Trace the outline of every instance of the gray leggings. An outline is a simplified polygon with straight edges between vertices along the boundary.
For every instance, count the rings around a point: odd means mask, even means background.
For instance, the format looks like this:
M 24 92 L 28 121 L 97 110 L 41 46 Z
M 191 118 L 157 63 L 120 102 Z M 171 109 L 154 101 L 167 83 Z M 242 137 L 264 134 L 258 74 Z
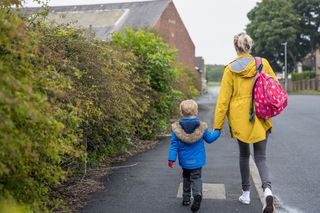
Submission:
M 266 163 L 266 155 L 267 137 L 265 140 L 253 144 L 254 152 L 254 159 L 258 169 L 261 179 L 263 191 L 267 188 L 271 188 L 271 183 L 269 177 L 268 169 Z M 250 187 L 250 179 L 249 181 L 250 175 L 249 163 L 250 151 L 250 145 L 239 140 L 238 141 L 240 154 L 239 155 L 239 160 L 240 170 L 242 182 L 242 190 L 245 191 L 249 191 Z M 268 133 L 267 136 L 268 138 Z

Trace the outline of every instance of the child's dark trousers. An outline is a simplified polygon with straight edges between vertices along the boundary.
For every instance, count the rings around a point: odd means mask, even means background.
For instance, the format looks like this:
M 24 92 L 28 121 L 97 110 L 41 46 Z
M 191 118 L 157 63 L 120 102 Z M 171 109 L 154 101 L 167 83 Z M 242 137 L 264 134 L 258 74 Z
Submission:
M 189 201 L 191 196 L 191 190 L 194 198 L 197 194 L 198 195 L 202 196 L 202 184 L 201 173 L 202 169 L 200 168 L 197 169 L 191 169 L 193 170 L 187 169 L 183 169 L 183 200 L 185 201 Z

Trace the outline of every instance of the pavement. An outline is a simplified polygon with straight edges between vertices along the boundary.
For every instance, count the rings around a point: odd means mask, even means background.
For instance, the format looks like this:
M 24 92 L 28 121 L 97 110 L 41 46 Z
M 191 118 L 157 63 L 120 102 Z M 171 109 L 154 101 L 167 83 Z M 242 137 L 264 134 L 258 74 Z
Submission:
M 280 116 L 273 118 L 273 131 L 270 137 L 268 149 L 268 161 L 271 177 L 273 184 L 273 192 L 280 201 L 281 205 L 279 212 L 290 213 L 319 213 L 320 211 L 320 121 L 320 95 L 311 95 L 307 96 L 301 95 L 293 95 L 289 97 L 289 103 L 287 108 Z
M 181 205 L 181 199 L 178 195 L 179 186 L 182 180 L 181 169 L 177 164 L 174 168 L 167 168 L 167 156 L 170 144 L 170 138 L 162 138 L 158 146 L 151 150 L 133 157 L 124 163 L 109 176 L 105 177 L 105 190 L 93 194 L 87 206 L 79 212 L 86 213 L 178 213 L 191 212 L 189 208 Z M 262 206 L 257 192 L 254 186 L 252 185 L 250 205 L 244 205 L 239 202 L 238 198 L 241 192 L 241 185 L 240 174 L 238 164 L 238 146 L 235 140 L 231 139 L 228 135 L 224 134 L 214 144 L 206 145 L 207 157 L 207 163 L 203 170 L 204 193 L 205 195 L 199 213 L 213 212 L 218 213 L 254 213 L 261 212 Z M 212 128 L 214 109 L 218 93 L 218 87 L 211 87 L 208 94 L 203 95 L 198 99 L 199 109 L 199 115 L 202 120 L 208 123 L 209 128 Z M 228 132 L 226 125 L 224 132 Z

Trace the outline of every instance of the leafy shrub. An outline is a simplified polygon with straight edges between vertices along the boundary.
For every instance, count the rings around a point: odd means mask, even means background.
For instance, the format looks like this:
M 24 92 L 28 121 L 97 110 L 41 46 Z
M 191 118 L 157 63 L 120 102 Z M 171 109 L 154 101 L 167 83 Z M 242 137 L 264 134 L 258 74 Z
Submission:
M 132 52 L 139 60 L 141 67 L 138 68 L 144 79 L 146 79 L 152 90 L 150 94 L 150 104 L 151 106 L 141 119 L 137 120 L 137 133 L 138 137 L 143 139 L 152 138 L 155 136 L 156 132 L 167 127 L 173 107 L 174 93 L 173 87 L 174 77 L 174 68 L 173 66 L 175 61 L 176 51 L 171 49 L 168 44 L 165 43 L 161 37 L 152 32 L 140 31 L 135 31 L 131 29 L 126 29 L 124 33 L 118 33 L 113 36 L 113 45 L 117 46 L 124 49 Z
M 301 73 L 292 73 L 292 80 L 295 81 L 307 79 L 312 79 L 316 77 L 316 73 L 312 71 L 305 71 Z
M 88 160 L 92 163 L 98 163 L 106 157 L 124 150 L 137 138 L 153 138 L 158 131 L 167 127 L 170 117 L 182 99 L 196 97 L 199 93 L 199 77 L 196 72 L 183 67 L 174 65 L 176 52 L 169 47 L 159 36 L 151 32 L 127 30 L 124 35 L 116 33 L 113 44 L 95 40 L 91 34 L 83 30 L 76 30 L 66 26 L 51 26 L 38 22 L 28 25 L 7 6 L 13 4 L 20 5 L 20 0 L 1 1 L 0 16 L 0 138 L 0 209 L 21 212 L 32 210 L 32 212 L 47 212 L 49 208 L 62 208 L 61 200 L 50 194 L 54 188 L 69 176 L 79 172 L 83 164 Z
M 13 196 L 19 203 L 24 202 L 32 205 L 35 211 L 43 211 L 48 205 L 55 206 L 57 200 L 48 198 L 48 192 L 66 177 L 67 171 L 62 169 L 61 164 L 66 158 L 78 158 L 81 154 L 78 137 L 73 129 L 79 125 L 77 117 L 73 120 L 71 114 L 76 114 L 71 107 L 68 111 L 55 106 L 48 98 L 47 91 L 50 91 L 53 95 L 62 91 L 67 85 L 67 81 L 54 70 L 36 66 L 38 62 L 38 40 L 34 33 L 27 31 L 25 23 L 10 9 L 0 8 L 0 68 L 1 72 L 0 79 L 0 173 L 0 197 Z
M 189 68 L 182 65 L 177 65 L 175 70 L 176 74 L 176 76 L 174 84 L 174 89 L 180 91 L 182 94 L 182 99 L 192 99 L 200 95 L 200 88 L 201 82 L 200 75 L 194 70 L 190 70 Z
M 29 212 L 31 213 L 32 211 L 30 207 L 25 205 L 18 204 L 11 196 L 10 198 L 2 199 L 0 201 L 0 212 L 3 213 L 25 213 Z
M 66 27 L 61 26 L 55 27 L 47 27 L 43 25 L 36 28 L 42 30 L 42 35 L 41 53 L 46 60 L 47 66 L 53 66 L 58 73 L 62 73 L 70 78 L 72 83 L 72 89 L 67 91 L 65 98 L 81 109 L 81 113 L 84 141 L 91 161 L 104 159 L 106 155 L 114 154 L 118 151 L 125 149 L 131 142 L 135 135 L 136 129 L 136 120 L 141 119 L 143 115 L 149 108 L 150 99 L 147 95 L 150 91 L 148 82 L 143 77 L 139 71 L 140 65 L 135 57 L 132 53 L 123 51 L 112 47 L 108 43 L 96 40 L 89 36 L 86 31 L 76 30 Z

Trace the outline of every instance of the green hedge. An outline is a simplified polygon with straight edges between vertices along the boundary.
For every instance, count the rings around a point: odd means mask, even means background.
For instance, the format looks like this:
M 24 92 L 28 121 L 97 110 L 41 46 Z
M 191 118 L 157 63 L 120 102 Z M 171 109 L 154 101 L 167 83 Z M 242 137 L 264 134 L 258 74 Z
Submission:
M 168 126 L 170 115 L 172 111 L 174 96 L 175 94 L 173 89 L 174 75 L 174 64 L 176 52 L 170 48 L 168 44 L 165 43 L 161 37 L 151 32 L 139 31 L 135 31 L 130 29 L 126 29 L 124 34 L 120 33 L 113 35 L 113 45 L 131 52 L 138 58 L 140 63 L 137 68 L 147 82 L 151 89 L 150 93 L 148 94 L 150 107 L 143 117 L 142 117 L 136 121 L 136 132 L 139 137 L 143 139 L 151 139 L 162 129 L 164 129 Z
M 181 66 L 177 66 L 175 61 L 176 51 L 172 49 L 157 35 L 151 32 L 127 30 L 124 34 L 115 34 L 112 44 L 95 40 L 91 34 L 85 31 L 72 29 L 67 26 L 49 26 L 41 22 L 29 24 L 24 21 L 13 11 L 8 8 L 9 0 L 5 4 L 1 4 L 0 15 L 0 121 L 0 209 L 5 209 L 4 203 L 10 201 L 18 211 L 44 212 L 63 207 L 63 203 L 53 190 L 68 177 L 81 174 L 86 163 L 96 165 L 106 157 L 125 150 L 137 139 L 150 139 L 167 127 L 171 116 L 177 111 L 178 103 L 185 98 L 191 98 L 199 95 L 199 77 L 194 70 L 189 70 Z
M 295 81 L 307 79 L 312 79 L 316 77 L 316 73 L 312 71 L 305 71 L 301 73 L 292 73 L 292 80 Z
M 35 211 L 41 211 L 51 204 L 52 208 L 60 202 L 55 199 L 48 199 L 48 191 L 66 178 L 68 171 L 61 168 L 61 163 L 67 160 L 80 158 L 82 152 L 77 127 L 81 124 L 74 107 L 67 105 L 62 108 L 54 104 L 59 93 L 63 93 L 70 83 L 63 76 L 50 67 L 43 67 L 39 54 L 38 44 L 39 40 L 35 33 L 27 30 L 25 23 L 12 10 L 1 8 L 0 13 L 0 68 L 1 72 L 0 81 L 0 177 L 0 200 L 11 196 L 20 202 L 31 204 Z M 52 98 L 47 95 L 51 94 Z

